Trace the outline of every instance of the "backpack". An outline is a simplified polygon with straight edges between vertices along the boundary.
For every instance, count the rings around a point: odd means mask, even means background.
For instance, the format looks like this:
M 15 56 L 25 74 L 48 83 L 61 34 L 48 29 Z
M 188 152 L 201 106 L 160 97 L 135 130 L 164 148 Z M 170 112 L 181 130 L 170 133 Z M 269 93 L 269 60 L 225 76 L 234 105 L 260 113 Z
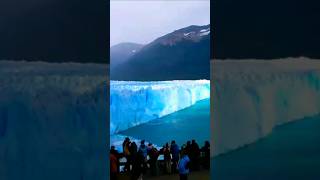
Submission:
M 158 150 L 157 149 L 153 147 L 150 152 L 150 156 L 152 159 L 156 159 L 158 156 Z

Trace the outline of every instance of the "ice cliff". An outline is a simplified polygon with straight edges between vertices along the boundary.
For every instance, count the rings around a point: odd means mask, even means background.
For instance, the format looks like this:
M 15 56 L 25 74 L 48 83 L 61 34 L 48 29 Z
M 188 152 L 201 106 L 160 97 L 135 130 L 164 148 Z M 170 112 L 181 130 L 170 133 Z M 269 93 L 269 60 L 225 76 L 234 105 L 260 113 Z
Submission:
M 190 106 L 201 100 L 206 99 L 210 97 L 210 80 L 178 80 L 176 81 L 163 81 L 145 82 L 123 81 L 111 81 L 110 88 L 110 110 L 111 116 L 110 121 L 110 132 L 113 134 L 129 128 L 169 114 Z
M 107 179 L 108 175 L 106 146 L 108 134 L 108 110 L 107 103 L 108 99 L 107 70 L 107 65 L 65 63 L 21 62 L 0 61 L 0 179 L 15 179 L 19 180 L 28 179 L 39 180 L 48 179 L 57 180 L 57 179 L 80 180 Z
M 315 115 L 320 113 L 320 61 L 303 58 L 286 58 L 288 59 L 268 60 L 219 60 L 211 62 L 212 98 L 211 106 L 212 120 L 212 142 L 213 146 L 212 151 L 212 155 L 214 156 L 234 150 L 247 144 L 253 143 L 269 134 L 275 126 L 306 117 Z

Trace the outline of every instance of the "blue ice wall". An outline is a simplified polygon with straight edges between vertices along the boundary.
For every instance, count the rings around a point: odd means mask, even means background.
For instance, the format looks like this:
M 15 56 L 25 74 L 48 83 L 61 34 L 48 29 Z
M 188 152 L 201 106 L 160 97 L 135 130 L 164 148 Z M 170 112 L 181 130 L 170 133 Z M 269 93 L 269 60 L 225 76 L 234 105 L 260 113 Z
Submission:
M 306 58 L 285 58 L 287 59 L 267 60 L 229 60 L 215 61 L 211 63 L 212 72 L 212 81 L 214 85 L 212 89 L 213 97 L 212 116 L 212 141 L 213 147 L 212 155 L 217 155 L 228 152 L 248 144 L 253 143 L 271 133 L 276 126 L 307 117 L 313 116 L 320 113 L 320 61 Z
M 176 81 L 141 82 L 125 81 L 111 81 L 110 88 L 111 88 L 110 93 L 110 133 L 113 134 L 129 128 L 158 118 L 188 107 L 200 100 L 206 99 L 210 97 L 210 80 L 178 80 Z
M 108 113 L 107 102 L 109 98 L 106 73 L 107 69 L 106 65 L 82 64 L 67 63 L 61 64 L 34 62 L 16 62 L 0 61 L 0 180 L 7 180 L 75 180 L 97 180 L 108 179 L 108 159 L 107 155 L 108 129 Z

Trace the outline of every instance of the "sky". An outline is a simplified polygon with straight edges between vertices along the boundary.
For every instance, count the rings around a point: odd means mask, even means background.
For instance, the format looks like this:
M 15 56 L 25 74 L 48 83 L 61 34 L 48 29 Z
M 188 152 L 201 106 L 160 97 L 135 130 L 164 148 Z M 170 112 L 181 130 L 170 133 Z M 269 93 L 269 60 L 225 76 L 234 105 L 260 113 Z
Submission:
M 112 46 L 124 42 L 131 42 L 143 44 L 146 44 L 154 40 L 159 37 L 174 31 L 175 30 L 192 25 L 205 25 L 210 24 L 210 0 L 182 0 L 170 1 L 166 0 L 160 1 L 120 1 L 114 0 L 110 2 L 110 46 Z

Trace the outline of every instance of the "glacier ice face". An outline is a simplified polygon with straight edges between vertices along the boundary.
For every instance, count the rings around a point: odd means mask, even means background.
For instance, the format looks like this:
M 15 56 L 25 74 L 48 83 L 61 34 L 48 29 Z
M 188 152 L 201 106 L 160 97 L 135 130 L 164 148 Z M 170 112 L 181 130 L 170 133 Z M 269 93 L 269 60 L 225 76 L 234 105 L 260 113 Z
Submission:
M 108 81 L 107 72 L 108 68 L 106 65 L 66 63 L 20 62 L 0 61 L 0 179 L 32 179 L 36 180 L 51 179 L 55 180 L 60 179 L 76 180 L 83 179 L 107 179 L 107 148 L 108 136 L 107 125 L 108 110 L 107 106 L 108 98 Z
M 270 60 L 219 60 L 211 62 L 212 92 L 212 122 L 212 142 L 213 146 L 211 155 L 214 156 L 231 151 L 240 147 L 254 142 L 270 133 L 275 126 L 306 117 L 315 115 L 320 113 L 320 61 L 303 58 L 286 58 L 288 59 Z
M 110 133 L 113 134 L 129 128 L 169 114 L 190 106 L 201 100 L 206 99 L 210 97 L 210 80 L 178 80 L 176 81 L 141 82 L 127 81 L 111 81 L 110 88 Z

